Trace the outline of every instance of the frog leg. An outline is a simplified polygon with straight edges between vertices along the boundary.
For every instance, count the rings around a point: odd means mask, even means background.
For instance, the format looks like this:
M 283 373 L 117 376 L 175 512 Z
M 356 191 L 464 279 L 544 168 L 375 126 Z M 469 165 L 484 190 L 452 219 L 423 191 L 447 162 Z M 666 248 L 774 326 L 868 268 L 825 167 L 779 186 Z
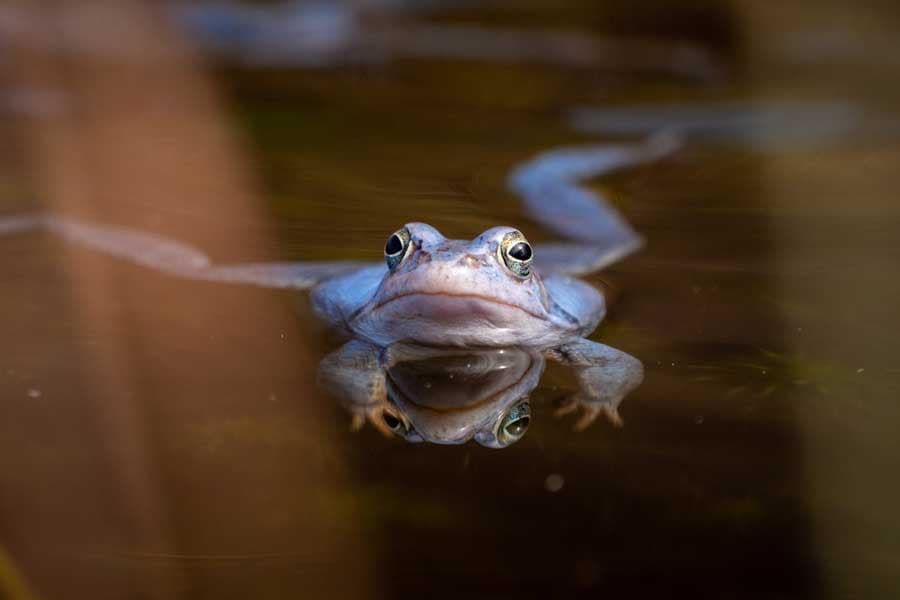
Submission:
M 535 247 L 535 262 L 542 273 L 584 274 L 598 270 L 640 248 L 644 242 L 612 204 L 601 193 L 582 187 L 582 181 L 655 161 L 674 152 L 680 145 L 678 138 L 666 132 L 661 132 L 638 144 L 602 145 L 558 149 L 543 153 L 513 170 L 508 181 L 510 188 L 520 196 L 527 213 L 543 226 L 574 243 L 560 243 Z
M 374 266 L 381 266 L 381 263 L 374 263 L 355 261 L 300 261 L 296 262 L 246 263 L 211 267 L 197 274 L 195 278 L 216 282 L 248 284 L 271 288 L 307 290 L 326 280 L 330 280 L 339 276 L 356 272 Z
M 534 264 L 538 272 L 545 277 L 552 275 L 564 275 L 572 277 L 578 277 L 592 274 L 607 267 L 638 250 L 643 246 L 643 240 L 640 236 L 636 235 L 630 238 L 606 245 L 591 245 L 561 242 L 557 243 L 542 243 L 534 245 Z
M 338 399 L 342 406 L 350 412 L 352 418 L 351 429 L 356 432 L 368 421 L 381 432 L 389 437 L 393 435 L 381 417 L 384 408 L 387 404 L 385 354 L 384 349 L 359 339 L 349 341 L 342 347 L 323 358 L 319 365 L 317 375 L 317 383 L 324 391 Z
M 45 225 L 43 217 L 39 215 L 13 215 L 0 218 L 0 235 L 9 235 L 13 234 L 33 231 L 41 229 Z
M 365 267 L 370 263 L 330 261 L 312 262 L 280 262 L 215 266 L 204 252 L 194 247 L 168 238 L 123 227 L 94 224 L 63 217 L 36 215 L 17 215 L 0 218 L 0 236 L 39 230 L 52 232 L 70 242 L 99 251 L 124 261 L 181 278 L 219 282 L 251 284 L 275 288 L 309 289 L 321 281 Z
M 617 409 L 623 399 L 643 381 L 643 367 L 641 362 L 634 357 L 608 346 L 585 339 L 581 339 L 550 350 L 546 353 L 547 358 L 573 368 L 579 388 L 569 399 L 569 403 L 557 411 L 557 416 L 571 413 L 580 409 L 582 413 L 575 425 L 575 431 L 582 431 L 590 425 L 602 414 L 615 426 L 622 426 L 622 421 Z

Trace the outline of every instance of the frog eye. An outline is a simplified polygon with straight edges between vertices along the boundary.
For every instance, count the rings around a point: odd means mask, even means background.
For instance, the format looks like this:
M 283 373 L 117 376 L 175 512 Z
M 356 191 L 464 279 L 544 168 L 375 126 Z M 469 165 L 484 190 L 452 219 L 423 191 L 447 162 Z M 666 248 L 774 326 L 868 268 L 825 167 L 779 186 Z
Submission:
M 504 236 L 499 246 L 498 251 L 502 260 L 509 270 L 519 277 L 527 277 L 531 271 L 531 266 L 533 259 L 533 251 L 531 246 L 520 231 L 512 231 Z
M 530 403 L 526 400 L 514 406 L 500 421 L 495 431 L 495 437 L 502 447 L 508 446 L 522 438 L 525 434 L 530 424 Z
M 384 247 L 384 258 L 387 262 L 389 269 L 392 269 L 402 262 L 409 250 L 411 240 L 408 229 L 405 227 L 392 233 Z
M 393 269 L 402 262 L 409 250 L 411 239 L 408 229 L 404 227 L 391 235 L 388 239 L 385 246 L 384 251 L 386 261 L 389 268 Z

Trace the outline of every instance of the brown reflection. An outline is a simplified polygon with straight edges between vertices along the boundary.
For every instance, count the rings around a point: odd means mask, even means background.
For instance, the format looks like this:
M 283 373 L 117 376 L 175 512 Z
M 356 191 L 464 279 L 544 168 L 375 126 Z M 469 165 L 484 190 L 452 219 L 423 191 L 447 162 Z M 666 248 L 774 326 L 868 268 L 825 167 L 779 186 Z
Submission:
M 809 488 L 808 509 L 813 527 L 815 553 L 822 566 L 823 598 L 896 597 L 900 594 L 900 479 L 900 446 L 897 435 L 900 371 L 896 369 L 899 286 L 896 269 L 900 252 L 900 223 L 896 197 L 900 144 L 884 125 L 807 154 L 782 154 L 767 163 L 763 175 L 765 197 L 779 218 L 774 221 L 778 307 L 786 324 L 786 365 L 795 383 L 795 404 Z M 896 29 L 900 19 L 897 3 L 829 1 L 824 3 L 798 2 L 783 10 L 748 2 L 745 15 L 761 32 L 754 53 L 764 57 L 755 67 L 756 85 L 767 93 L 779 89 L 783 80 L 791 79 L 796 89 L 814 89 L 818 95 L 852 100 L 870 120 L 886 112 L 895 115 L 900 89 L 894 76 L 900 44 Z
M 332 597 L 363 596 L 367 570 L 352 508 L 331 509 L 329 499 L 340 494 L 346 480 L 328 423 L 314 403 L 310 360 L 301 346 L 289 298 L 266 292 L 171 280 L 50 239 L 33 236 L 12 241 L 3 274 L 4 422 L 0 427 L 0 530 L 27 577 L 45 598 L 193 597 L 198 592 L 255 597 L 265 586 Z M 4 19 L 15 52 L 7 87 L 25 101 L 19 139 L 34 192 L 44 210 L 135 227 L 191 241 L 214 255 L 232 253 L 264 260 L 274 256 L 258 196 L 213 88 L 181 41 L 173 36 L 152 3 L 133 1 L 86 3 L 60 1 L 7 7 Z M 28 98 L 54 98 L 48 110 L 29 110 Z

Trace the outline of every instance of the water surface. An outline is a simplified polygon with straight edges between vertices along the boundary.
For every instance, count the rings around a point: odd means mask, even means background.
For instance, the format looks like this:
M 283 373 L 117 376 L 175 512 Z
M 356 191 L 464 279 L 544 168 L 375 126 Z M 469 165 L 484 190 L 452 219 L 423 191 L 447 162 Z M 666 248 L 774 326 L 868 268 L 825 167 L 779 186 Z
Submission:
M 531 398 L 531 426 L 522 440 L 506 449 L 405 443 L 370 426 L 353 433 L 350 415 L 314 384 L 317 362 L 341 343 L 314 320 L 305 294 L 175 279 L 37 234 L 0 239 L 0 403 L 0 540 L 9 558 L 0 561 L 0 581 L 12 591 L 18 577 L 44 598 L 595 597 L 893 597 L 900 589 L 900 539 L 897 432 L 898 216 L 897 88 L 891 52 L 803 54 L 797 39 L 854 39 L 896 39 L 897 15 L 889 5 L 801 4 L 779 13 L 737 2 L 714 9 L 688 3 L 681 18 L 575 6 L 563 11 L 465 8 L 430 18 L 498 26 L 572 26 L 692 40 L 719 56 L 729 75 L 708 83 L 654 74 L 469 60 L 406 59 L 320 70 L 216 67 L 213 74 L 261 194 L 252 214 L 227 220 L 212 196 L 177 204 L 155 198 L 153 182 L 142 182 L 133 194 L 101 198 L 78 214 L 176 237 L 205 249 L 220 263 L 259 259 L 273 240 L 276 258 L 379 260 L 386 237 L 406 221 L 427 221 L 449 237 L 471 238 L 495 224 L 516 225 L 535 241 L 551 236 L 524 216 L 505 182 L 512 167 L 550 148 L 628 137 L 629 132 L 579 134 L 569 119 L 573 108 L 784 103 L 852 106 L 859 120 L 801 144 L 725 135 L 691 136 L 673 157 L 592 183 L 611 196 L 648 243 L 641 253 L 590 279 L 609 293 L 609 316 L 592 337 L 642 359 L 647 379 L 621 406 L 622 429 L 601 421 L 576 434 L 574 416 L 552 416 L 575 382 L 566 370 L 551 366 Z M 3 213 L 33 210 L 42 204 L 41 174 L 27 168 L 26 152 L 7 148 L 0 197 Z M 85 158 L 101 179 L 123 177 Z

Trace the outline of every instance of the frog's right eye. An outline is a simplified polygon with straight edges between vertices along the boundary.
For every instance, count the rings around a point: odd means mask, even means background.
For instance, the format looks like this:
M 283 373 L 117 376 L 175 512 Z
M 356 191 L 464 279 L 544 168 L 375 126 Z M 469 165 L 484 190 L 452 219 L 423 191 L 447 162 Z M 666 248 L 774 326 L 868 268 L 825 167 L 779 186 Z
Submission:
M 384 250 L 386 262 L 389 268 L 393 269 L 402 262 L 409 250 L 411 243 L 411 237 L 408 229 L 404 227 L 391 235 L 387 241 Z

